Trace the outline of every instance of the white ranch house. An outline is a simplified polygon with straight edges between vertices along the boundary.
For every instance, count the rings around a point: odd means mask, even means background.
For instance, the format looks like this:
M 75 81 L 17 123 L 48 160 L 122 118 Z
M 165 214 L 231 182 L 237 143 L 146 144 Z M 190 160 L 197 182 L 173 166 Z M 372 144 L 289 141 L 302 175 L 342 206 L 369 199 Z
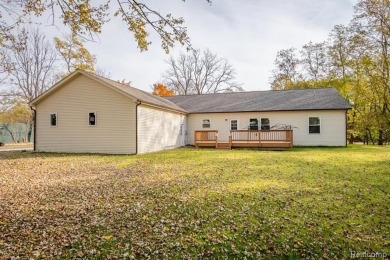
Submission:
M 347 101 L 334 88 L 270 91 L 257 91 L 168 97 L 163 98 L 88 72 L 77 70 L 62 80 L 29 104 L 35 111 L 35 137 L 34 150 L 50 152 L 73 152 L 127 154 L 140 154 L 189 145 L 231 148 L 232 147 L 288 148 L 292 146 L 346 146 L 346 112 L 350 107 Z

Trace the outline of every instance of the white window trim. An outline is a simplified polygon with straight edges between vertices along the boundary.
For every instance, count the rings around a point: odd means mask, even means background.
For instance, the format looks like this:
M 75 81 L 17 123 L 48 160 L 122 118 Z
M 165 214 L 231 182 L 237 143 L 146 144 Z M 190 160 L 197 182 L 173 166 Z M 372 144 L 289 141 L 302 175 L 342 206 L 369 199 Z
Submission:
M 307 128 L 309 136 L 310 135 L 320 135 L 322 132 L 322 118 L 318 116 L 309 116 L 308 119 L 308 128 Z M 310 118 L 315 118 L 313 117 L 319 118 L 319 120 L 320 132 L 318 133 L 310 133 Z
M 90 111 L 89 113 L 88 111 L 87 120 L 88 118 L 87 123 L 90 128 L 91 127 L 96 127 L 97 125 L 97 115 L 96 111 Z M 89 115 L 90 113 L 94 113 L 95 115 L 95 125 L 90 125 L 89 122 Z
M 50 127 L 55 128 L 58 126 L 58 113 L 56 112 L 51 112 L 49 115 L 49 123 Z M 55 114 L 56 116 L 56 125 L 52 125 L 51 122 L 51 115 L 52 115 Z
M 239 121 L 239 119 L 231 118 L 233 119 L 229 119 L 229 130 L 232 131 L 231 126 L 231 122 L 232 120 L 236 120 L 237 122 L 237 130 L 239 130 L 239 124 L 240 126 Z
M 201 123 L 202 129 L 211 129 L 211 119 L 204 118 L 206 119 L 202 119 L 202 125 Z M 204 120 L 208 120 L 209 122 L 209 127 L 204 127 L 204 123 L 203 122 Z

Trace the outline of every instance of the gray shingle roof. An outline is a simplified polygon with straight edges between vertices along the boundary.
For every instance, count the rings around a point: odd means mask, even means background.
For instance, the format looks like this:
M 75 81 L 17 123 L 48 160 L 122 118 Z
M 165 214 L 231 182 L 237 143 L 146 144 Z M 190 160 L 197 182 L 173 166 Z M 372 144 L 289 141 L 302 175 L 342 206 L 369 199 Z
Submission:
M 303 89 L 297 90 L 260 91 L 242 92 L 225 93 L 183 96 L 161 97 L 155 96 L 149 93 L 95 74 L 80 70 L 76 70 L 44 93 L 29 103 L 31 107 L 34 106 L 58 88 L 80 73 L 91 77 L 101 81 L 116 89 L 126 95 L 128 95 L 144 103 L 185 113 L 202 113 L 243 112 L 272 111 L 305 110 L 345 110 L 351 108 L 347 101 L 340 95 L 336 89 L 332 88 Z
M 136 99 L 142 103 L 146 103 L 152 105 L 162 108 L 169 109 L 184 113 L 188 113 L 184 109 L 180 107 L 176 104 L 168 100 L 158 96 L 155 96 L 150 93 L 134 88 L 122 83 L 82 70 L 77 69 L 73 72 L 67 76 L 36 98 L 29 103 L 30 106 L 34 106 L 57 89 L 66 84 L 68 81 L 81 74 L 91 78 L 100 82 L 108 86 L 129 97 Z
M 231 93 L 211 94 L 164 97 L 170 101 L 181 107 L 190 113 L 232 112 L 279 111 L 308 110 L 345 110 L 351 108 L 349 104 L 339 93 L 335 88 L 318 88 L 314 89 L 283 90 L 267 91 L 235 92 Z
M 177 111 L 186 112 L 185 110 L 169 100 L 163 98 L 141 90 L 113 80 L 97 75 L 92 73 L 86 72 L 84 70 L 84 73 L 88 74 L 93 77 L 99 78 L 99 79 L 124 92 L 132 96 L 138 100 L 142 102 L 166 108 L 175 110 Z

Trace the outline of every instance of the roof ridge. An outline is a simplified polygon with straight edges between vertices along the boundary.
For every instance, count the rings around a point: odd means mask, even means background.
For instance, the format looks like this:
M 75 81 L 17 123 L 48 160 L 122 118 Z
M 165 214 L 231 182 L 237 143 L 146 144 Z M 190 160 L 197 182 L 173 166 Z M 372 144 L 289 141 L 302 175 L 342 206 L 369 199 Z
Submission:
M 319 88 L 311 87 L 313 88 L 309 88 L 291 89 L 283 89 L 271 90 L 273 89 L 267 90 L 261 90 L 243 91 L 238 91 L 219 93 L 210 93 L 194 94 L 182 95 L 166 96 L 163 98 L 168 98 L 176 96 L 197 96 L 216 95 L 225 95 L 232 94 L 247 93 L 251 93 L 270 92 L 281 92 L 294 91 L 307 90 L 326 89 L 337 89 L 334 87 L 317 87 Z
M 136 89 L 138 88 L 136 88 L 131 86 L 123 83 L 119 81 L 114 80 L 104 76 L 96 74 L 97 73 L 94 73 L 80 69 L 76 69 L 82 71 L 89 74 L 93 75 L 93 76 L 102 78 L 106 80 L 114 82 L 118 84 L 121 84 L 122 86 L 129 87 Z
M 77 70 L 81 72 L 81 73 L 85 73 L 91 76 L 99 79 L 103 81 L 106 81 L 106 83 L 112 85 L 112 86 L 121 90 L 134 97 L 138 100 L 142 102 L 158 106 L 166 109 L 170 109 L 179 111 L 183 112 L 187 112 L 187 111 L 173 102 L 169 100 L 163 98 L 159 96 L 153 95 L 153 94 L 126 84 L 114 80 L 103 76 L 98 75 L 94 73 L 85 71 L 80 69 Z M 136 92 L 140 93 L 137 95 L 146 95 L 146 99 L 136 95 L 135 94 L 130 92 Z M 147 99 L 152 99 L 148 101 Z
M 326 88 L 317 88 L 290 90 L 276 91 L 271 90 L 267 91 L 238 92 L 228 93 L 234 95 L 222 95 L 214 94 L 199 95 L 177 96 L 165 97 L 175 103 L 190 113 L 204 113 L 241 112 L 245 111 L 249 112 L 270 111 L 301 110 L 328 110 L 339 109 L 341 110 L 350 109 L 350 105 L 340 94 L 336 88 L 324 87 Z
M 151 93 L 135 87 L 121 82 L 120 81 L 111 79 L 104 76 L 99 75 L 94 73 L 85 71 L 80 69 L 77 69 L 86 72 L 93 75 L 94 76 L 99 77 L 112 82 L 116 84 L 119 84 L 123 86 L 124 87 L 129 87 L 137 91 L 140 91 L 146 94 L 150 95 L 154 97 L 158 97 L 160 96 L 156 96 Z

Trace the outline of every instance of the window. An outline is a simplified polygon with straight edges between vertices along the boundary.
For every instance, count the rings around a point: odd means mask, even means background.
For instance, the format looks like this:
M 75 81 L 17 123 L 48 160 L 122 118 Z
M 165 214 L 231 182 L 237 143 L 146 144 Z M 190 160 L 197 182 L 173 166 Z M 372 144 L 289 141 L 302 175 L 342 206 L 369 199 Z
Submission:
M 249 131 L 250 130 L 258 130 L 258 119 L 254 118 L 255 119 L 250 119 Z
M 57 113 L 51 113 L 50 116 L 50 126 L 55 127 L 57 126 Z
M 309 117 L 309 133 L 320 133 L 320 118 L 318 117 Z
M 230 130 L 238 130 L 238 120 L 234 119 L 230 120 Z
M 94 112 L 90 112 L 89 115 L 88 119 L 90 127 L 91 126 L 95 126 L 96 124 L 96 113 Z
M 209 119 L 204 119 L 203 122 L 202 127 L 205 128 L 210 128 L 210 124 L 211 126 L 210 121 Z
M 270 130 L 270 119 L 268 118 L 261 118 L 261 130 Z

